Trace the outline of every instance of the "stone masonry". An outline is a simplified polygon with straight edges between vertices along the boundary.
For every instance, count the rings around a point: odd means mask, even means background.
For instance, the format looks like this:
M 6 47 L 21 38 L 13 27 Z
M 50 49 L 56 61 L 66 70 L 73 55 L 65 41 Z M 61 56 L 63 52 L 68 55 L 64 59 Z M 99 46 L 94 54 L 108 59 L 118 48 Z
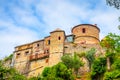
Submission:
M 56 64 L 61 61 L 61 57 L 65 54 L 74 54 L 74 52 L 84 52 L 90 50 L 92 48 L 93 48 L 97 49 L 96 56 L 99 56 L 101 53 L 101 48 L 99 44 L 99 35 L 100 29 L 96 26 L 98 25 L 86 24 L 81 24 L 72 28 L 72 33 L 70 35 L 66 35 L 64 30 L 59 29 L 53 30 L 55 31 L 50 32 L 50 36 L 48 36 L 43 39 L 36 41 L 35 41 L 31 43 L 25 44 L 15 47 L 14 55 L 13 58 L 12 63 L 15 68 L 22 74 L 26 75 L 28 77 L 40 75 L 45 67 L 50 66 L 52 66 Z M 85 63 L 84 67 L 80 70 L 84 70 L 84 72 L 88 72 L 89 71 L 88 64 L 87 60 L 83 58 L 82 59 Z

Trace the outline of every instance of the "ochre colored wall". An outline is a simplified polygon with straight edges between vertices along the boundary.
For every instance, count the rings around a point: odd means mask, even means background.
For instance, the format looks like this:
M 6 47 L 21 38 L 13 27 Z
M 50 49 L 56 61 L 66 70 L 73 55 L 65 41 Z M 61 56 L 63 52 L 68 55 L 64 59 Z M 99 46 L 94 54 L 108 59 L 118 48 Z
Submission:
M 46 54 L 47 50 L 50 52 L 50 45 L 51 43 L 50 38 L 50 36 L 46 37 L 44 39 L 44 51 Z M 50 44 L 49 44 L 49 40 L 50 42 Z
M 13 54 L 15 54 L 14 65 L 14 67 L 21 73 L 26 73 L 27 69 L 26 67 L 29 60 L 29 57 L 32 51 L 31 49 L 26 49 L 18 51 L 17 51 Z M 25 53 L 28 52 L 27 54 Z M 21 55 L 18 55 L 19 54 Z
M 28 75 L 28 77 L 37 76 L 41 74 L 44 69 L 44 68 L 48 66 L 48 58 L 44 59 L 41 59 L 33 61 L 31 61 L 30 66 L 29 72 L 30 72 Z
M 33 43 L 32 54 L 37 54 L 44 53 L 44 48 L 43 44 L 44 46 L 44 41 L 42 40 L 40 41 L 38 41 Z
M 49 62 L 49 66 L 52 66 L 56 64 L 61 61 L 61 57 L 62 57 L 64 50 L 64 46 L 63 48 L 65 39 L 65 35 L 64 31 L 60 30 L 60 31 L 51 32 L 50 37 L 50 41 L 51 41 L 50 45 L 50 49 Z
M 97 40 L 97 39 L 93 37 L 88 37 L 90 36 L 86 37 L 88 36 L 84 37 L 79 37 L 75 39 L 75 43 L 88 44 L 99 44 L 99 40 Z
M 94 43 L 98 42 L 99 44 L 99 30 L 96 25 L 96 28 L 95 25 L 91 25 L 85 24 L 87 25 L 81 25 L 75 26 L 72 30 L 72 32 L 75 36 L 75 43 L 78 43 L 82 41 L 80 40 L 84 41 L 83 40 L 90 43 L 87 44 L 91 44 L 91 41 L 93 39 L 88 39 L 90 38 L 91 35 L 91 38 L 95 37 L 94 38 L 92 42 L 93 43 Z M 85 33 L 83 33 L 83 29 L 85 29 Z M 89 37 L 87 37 L 88 35 Z M 95 40 L 96 38 L 96 42 Z M 86 38 L 83 38 L 84 37 Z M 89 42 L 89 40 L 90 40 L 90 41 Z
M 65 42 L 65 38 L 66 36 L 64 31 L 59 29 L 56 30 L 52 32 L 50 32 L 50 36 L 46 37 L 42 40 L 37 41 L 27 44 L 19 46 L 18 45 L 15 49 L 15 53 L 14 54 L 15 56 L 14 63 L 15 61 L 14 66 L 19 72 L 23 73 L 28 72 L 28 77 L 36 76 L 42 73 L 43 69 L 48 66 L 52 66 L 56 64 L 61 61 L 61 56 L 62 58 L 63 54 L 68 53 L 74 54 L 74 52 L 84 52 L 90 50 L 90 48 L 95 48 L 99 51 L 98 54 L 101 52 L 101 49 L 99 43 L 99 30 L 95 25 L 83 24 L 85 25 L 80 25 L 73 27 L 72 32 L 73 35 L 75 35 L 74 41 L 73 43 L 67 42 Z M 36 58 L 35 55 L 36 54 L 41 54 L 42 52 L 43 56 L 47 51 L 48 49 L 48 52 L 49 56 L 42 58 L 40 58 L 35 59 L 31 60 L 30 56 L 32 55 Z M 86 66 L 81 69 L 87 68 L 86 69 L 86 71 L 90 70 L 86 67 L 87 65 L 87 61 L 85 61 L 86 65 Z M 85 33 L 82 32 L 82 29 L 85 28 Z M 29 52 L 26 56 L 25 53 L 26 51 L 30 51 Z M 20 53 L 20 55 L 18 58 L 17 54 Z M 50 44 L 48 44 L 48 41 L 50 41 Z M 39 45 L 39 46 L 36 45 L 40 44 Z M 98 56 L 100 55 L 96 55 Z M 28 64 L 29 62 L 29 66 Z
M 50 43 L 51 41 L 50 46 L 50 54 L 59 52 L 63 52 L 63 48 L 65 37 L 64 31 L 59 31 L 61 32 L 52 32 L 50 36 L 51 36 Z M 60 36 L 60 41 L 59 39 Z

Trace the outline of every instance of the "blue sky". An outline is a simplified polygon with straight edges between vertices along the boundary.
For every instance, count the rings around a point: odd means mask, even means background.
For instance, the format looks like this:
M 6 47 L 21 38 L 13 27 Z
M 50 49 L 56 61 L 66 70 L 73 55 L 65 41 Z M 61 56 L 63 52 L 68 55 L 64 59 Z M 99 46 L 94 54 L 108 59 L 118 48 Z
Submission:
M 105 0 L 0 0 L 0 58 L 2 58 L 10 54 L 14 51 L 14 47 L 22 44 L 31 42 L 37 40 L 42 39 L 46 36 L 48 36 L 51 31 L 57 29 L 55 28 L 60 28 L 64 30 L 65 30 L 66 34 L 71 34 L 71 28 L 79 24 L 97 24 L 98 26 L 101 30 L 100 35 L 100 39 L 101 39 L 110 32 L 116 33 L 118 34 L 120 33 L 117 27 L 120 23 L 119 21 L 118 23 L 118 18 L 120 15 L 120 10 L 118 10 L 112 7 L 107 6 Z

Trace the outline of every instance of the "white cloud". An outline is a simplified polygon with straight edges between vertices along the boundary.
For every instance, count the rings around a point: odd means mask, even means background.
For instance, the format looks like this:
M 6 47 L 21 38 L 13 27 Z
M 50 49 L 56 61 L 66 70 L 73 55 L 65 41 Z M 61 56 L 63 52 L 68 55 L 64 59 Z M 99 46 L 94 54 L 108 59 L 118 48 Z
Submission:
M 119 15 L 118 11 L 109 10 L 103 11 L 105 10 L 98 10 L 94 11 L 93 15 L 95 15 L 91 17 L 90 21 L 91 23 L 95 23 L 99 25 L 97 26 L 101 29 L 100 38 L 101 36 L 100 40 L 101 39 L 106 35 L 111 32 L 113 33 L 117 33 L 118 34 L 119 33 L 118 26 L 120 23 L 118 20 L 118 17 Z
M 65 30 L 66 30 L 67 33 L 70 33 L 71 26 L 72 27 L 78 24 L 90 23 L 91 24 L 98 24 L 98 26 L 101 30 L 101 34 L 103 35 L 100 35 L 100 39 L 102 38 L 110 32 L 113 32 L 118 33 L 117 25 L 119 25 L 119 23 L 117 19 L 119 18 L 116 18 L 120 15 L 119 11 L 116 10 L 112 8 L 107 6 L 105 1 L 103 0 L 98 3 L 97 2 L 91 5 L 92 1 L 91 3 L 84 3 L 77 5 L 76 5 L 71 2 L 66 1 L 62 0 L 55 1 L 55 0 L 50 1 L 42 0 L 40 4 L 37 5 L 37 8 L 38 12 L 42 12 L 44 15 L 43 14 L 43 19 L 49 27 L 50 28 L 46 29 L 46 32 L 48 32 L 57 27 L 59 27 Z
M 28 43 L 37 39 L 38 39 L 38 37 L 36 33 L 36 32 L 30 30 L 25 28 L 22 28 L 13 24 L 14 23 L 0 21 L 0 23 L 3 23 L 1 24 L 3 25 L 0 24 L 0 26 L 4 26 L 2 27 L 0 27 L 0 29 L 4 29 L 0 31 L 0 38 L 1 36 L 0 42 L 1 46 L 0 44 L 0 55 L 1 53 L 0 58 L 2 58 L 8 55 L 9 54 L 13 53 L 14 49 L 14 47 L 25 43 Z
M 56 0 L 47 1 L 47 2 L 43 0 L 41 2 L 41 4 L 40 2 L 37 6 L 37 11 L 39 12 L 37 13 L 42 12 L 43 16 L 43 19 L 49 27 L 50 28 L 46 29 L 46 32 L 48 32 L 58 27 L 65 30 L 67 33 L 67 34 L 70 33 L 71 27 L 72 27 L 83 22 L 81 21 L 88 18 L 86 17 L 89 15 L 87 11 L 86 10 L 87 5 L 79 7 L 78 5 L 75 5 L 70 2 L 68 2 L 64 0 L 60 0 L 54 1 Z

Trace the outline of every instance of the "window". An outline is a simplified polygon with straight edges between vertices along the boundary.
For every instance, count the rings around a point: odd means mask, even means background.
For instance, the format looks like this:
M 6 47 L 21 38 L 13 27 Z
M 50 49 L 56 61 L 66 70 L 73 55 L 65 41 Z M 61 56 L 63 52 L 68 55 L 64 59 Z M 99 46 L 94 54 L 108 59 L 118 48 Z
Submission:
M 27 51 L 26 50 L 25 55 L 28 55 L 29 53 L 29 51 Z
M 16 56 L 16 58 L 19 58 L 20 57 L 20 53 L 17 53 Z
M 74 35 L 69 35 L 71 36 L 67 36 L 66 39 L 67 42 L 73 42 L 74 40 Z
M 85 33 L 86 31 L 84 27 L 82 30 L 82 33 Z
M 45 51 L 48 53 L 49 53 L 49 50 Z
M 50 45 L 50 40 L 48 40 L 48 45 Z
M 37 48 L 38 47 L 41 45 L 37 44 Z
M 58 39 L 59 40 L 62 38 L 59 36 Z

